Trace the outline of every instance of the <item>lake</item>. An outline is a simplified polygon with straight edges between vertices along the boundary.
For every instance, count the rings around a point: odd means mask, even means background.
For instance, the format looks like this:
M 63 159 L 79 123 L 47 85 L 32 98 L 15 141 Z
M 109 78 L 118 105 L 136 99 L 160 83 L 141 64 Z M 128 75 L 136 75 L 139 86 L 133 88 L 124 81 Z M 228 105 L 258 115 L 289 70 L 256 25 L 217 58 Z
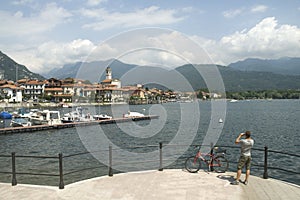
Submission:
M 112 146 L 114 172 L 121 172 L 154 169 L 159 169 L 159 151 L 158 146 L 159 142 L 163 142 L 163 168 L 183 168 L 185 158 L 194 154 L 196 150 L 190 144 L 203 144 L 208 145 L 212 142 L 217 145 L 228 145 L 238 147 L 234 142 L 239 133 L 250 130 L 255 141 L 255 148 L 262 149 L 267 145 L 269 149 L 299 154 L 300 147 L 299 141 L 300 123 L 300 100 L 250 100 L 250 101 L 226 102 L 226 114 L 218 106 L 214 107 L 214 101 L 201 101 L 190 103 L 173 103 L 146 105 L 122 105 L 89 107 L 90 113 L 105 113 L 116 117 L 120 117 L 129 110 L 147 114 L 160 115 L 159 119 L 116 124 L 111 124 L 63 129 L 59 130 L 50 130 L 19 134 L 0 135 L 0 155 L 10 155 L 12 151 L 19 155 L 39 155 L 56 156 L 61 152 L 64 156 L 89 151 L 90 153 L 64 158 L 64 178 L 66 184 L 96 176 L 107 175 L 108 153 L 109 144 Z M 17 158 L 17 172 L 58 173 L 58 160 L 45 159 Z M 281 154 L 269 153 L 269 166 L 300 172 L 300 158 L 286 156 Z M 24 183 L 58 185 L 58 177 L 36 176 L 17 175 L 18 183 Z M 269 176 L 299 184 L 300 176 L 293 174 L 269 169 Z M 252 151 L 253 159 L 252 174 L 262 176 L 263 168 L 255 166 L 263 163 L 263 151 Z M 235 171 L 239 153 L 239 148 L 226 148 L 228 153 L 227 158 L 231 161 L 230 170 Z M 0 158 L 0 171 L 11 171 L 11 158 Z M 10 175 L 0 173 L 0 182 L 11 182 Z M 69 112 L 71 108 L 60 108 L 61 113 Z M 90 168 L 76 173 L 71 171 Z M 223 123 L 219 123 L 219 118 L 223 119 Z

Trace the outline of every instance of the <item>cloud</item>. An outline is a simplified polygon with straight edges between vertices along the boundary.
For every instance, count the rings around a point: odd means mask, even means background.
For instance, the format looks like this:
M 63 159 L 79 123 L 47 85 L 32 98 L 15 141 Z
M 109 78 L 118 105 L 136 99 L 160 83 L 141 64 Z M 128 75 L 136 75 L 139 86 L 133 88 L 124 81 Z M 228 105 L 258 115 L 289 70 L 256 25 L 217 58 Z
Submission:
M 113 58 L 117 58 L 124 62 L 142 65 L 166 67 L 170 68 L 187 63 L 187 62 L 196 63 L 202 62 L 207 63 L 211 63 L 205 51 L 199 51 L 199 47 L 186 36 L 177 32 L 164 29 L 147 29 L 138 29 L 123 33 L 99 45 L 95 45 L 90 40 L 79 39 L 66 43 L 60 43 L 52 41 L 44 43 L 36 48 L 23 50 L 16 52 L 9 52 L 9 55 L 19 63 L 22 63 L 34 72 L 40 73 L 44 73 L 54 68 L 58 68 L 68 63 L 74 63 L 80 61 L 84 61 L 89 62 L 97 60 L 107 60 Z
M 258 5 L 253 7 L 252 6 L 251 12 L 255 13 L 260 12 L 264 12 L 269 8 L 267 6 L 263 5 Z
M 299 57 L 300 53 L 300 28 L 289 24 L 279 24 L 275 17 L 269 17 L 262 20 L 250 29 L 246 29 L 224 36 L 220 39 L 216 40 L 194 36 L 187 37 L 178 32 L 162 29 L 155 30 L 147 29 L 139 29 L 121 34 L 112 38 L 98 46 L 93 43 L 89 40 L 81 39 L 74 40 L 66 43 L 61 43 L 52 41 L 41 44 L 36 48 L 13 52 L 6 52 L 18 62 L 25 65 L 31 70 L 35 72 L 44 72 L 54 68 L 60 67 L 67 63 L 72 63 L 80 61 L 106 60 L 112 58 L 116 58 L 128 63 L 144 65 L 171 67 L 182 65 L 188 62 L 201 64 L 208 63 L 213 63 L 226 65 L 236 61 L 251 57 L 262 58 L 267 59 L 285 57 Z M 199 45 L 204 51 L 199 51 Z
M 9 52 L 8 55 L 15 59 L 18 63 L 23 64 L 31 70 L 31 71 L 39 73 L 44 73 L 54 68 L 58 68 L 68 63 L 73 63 L 86 60 L 86 58 L 96 46 L 91 41 L 84 39 L 77 39 L 67 43 L 60 43 L 52 41 L 46 42 L 35 48 L 30 49 L 26 49 L 12 52 Z
M 5 11 L 0 11 L 0 37 L 20 36 L 24 36 L 42 33 L 48 31 L 52 29 L 59 24 L 65 23 L 68 18 L 73 15 L 62 7 L 58 7 L 56 3 L 49 3 L 42 8 L 40 12 L 28 16 L 23 13 L 24 12 L 18 11 L 14 13 Z
M 231 10 L 225 11 L 223 12 L 223 16 L 226 18 L 231 18 L 236 17 L 236 16 L 241 14 L 244 10 L 244 8 L 240 8 L 240 9 Z
M 177 11 L 172 9 L 162 9 L 156 6 L 153 6 L 142 9 L 139 9 L 132 12 L 110 12 L 107 10 L 102 8 L 100 9 L 81 9 L 80 12 L 82 16 L 87 17 L 94 21 L 94 22 L 83 25 L 84 28 L 89 28 L 95 30 L 103 30 L 113 28 L 118 28 L 122 27 L 129 28 L 140 26 L 155 26 L 159 25 L 172 24 L 180 21 L 184 19 L 184 17 L 177 17 Z
M 96 6 L 104 2 L 107 2 L 107 0 L 88 0 L 87 3 L 88 6 Z
M 257 24 L 249 30 L 244 30 L 236 32 L 230 35 L 224 36 L 218 41 L 203 39 L 204 38 L 193 37 L 200 43 L 202 43 L 203 47 L 209 52 L 214 61 L 223 64 L 228 64 L 232 62 L 250 57 L 265 58 L 295 57 L 297 57 L 300 55 L 300 29 L 296 26 L 286 24 L 280 25 L 277 20 L 273 17 L 269 17 L 264 19 Z
M 242 14 L 243 13 L 254 13 L 265 12 L 268 8 L 267 6 L 263 5 L 256 5 L 251 8 L 245 7 L 232 10 L 229 10 L 225 11 L 222 13 L 225 18 L 233 18 L 238 16 Z
M 15 0 L 17 1 L 13 1 L 12 4 L 15 5 L 24 5 L 29 4 L 34 2 L 34 0 Z

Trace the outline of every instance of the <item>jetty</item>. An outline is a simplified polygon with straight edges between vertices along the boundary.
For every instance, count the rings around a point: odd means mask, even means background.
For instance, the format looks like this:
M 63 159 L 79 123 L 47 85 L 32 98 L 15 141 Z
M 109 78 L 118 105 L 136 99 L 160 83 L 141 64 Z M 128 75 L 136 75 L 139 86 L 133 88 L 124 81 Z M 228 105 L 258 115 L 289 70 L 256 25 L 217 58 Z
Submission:
M 123 123 L 125 122 L 136 121 L 147 120 L 156 119 L 160 117 L 156 115 L 148 115 L 144 116 L 123 118 L 117 118 L 101 120 L 97 120 L 80 122 L 65 123 L 52 125 L 39 125 L 23 127 L 13 127 L 1 128 L 0 130 L 0 134 L 4 134 L 21 133 L 39 131 L 54 129 L 59 129 L 70 128 L 80 126 L 89 126 L 105 124 Z
M 200 171 L 197 173 L 189 173 L 180 169 L 170 169 L 161 171 L 155 170 L 117 174 L 112 177 L 106 176 L 93 178 L 68 185 L 62 190 L 52 186 L 42 186 L 19 184 L 13 187 L 7 183 L 0 183 L 0 196 L 4 199 L 23 199 L 38 200 L 42 199 L 47 200 L 62 199 L 69 200 L 96 200 L 100 199 L 113 200 L 115 199 L 122 200 L 128 199 L 135 200 L 143 199 L 148 200 L 163 200 L 170 199 L 174 200 L 197 199 L 214 199 L 221 200 L 225 199 L 240 200 L 265 200 L 288 199 L 300 199 L 300 186 L 281 181 L 274 179 L 265 179 L 255 176 L 250 176 L 248 185 L 241 184 L 237 185 L 231 185 L 230 183 L 235 176 L 234 172 L 219 173 Z

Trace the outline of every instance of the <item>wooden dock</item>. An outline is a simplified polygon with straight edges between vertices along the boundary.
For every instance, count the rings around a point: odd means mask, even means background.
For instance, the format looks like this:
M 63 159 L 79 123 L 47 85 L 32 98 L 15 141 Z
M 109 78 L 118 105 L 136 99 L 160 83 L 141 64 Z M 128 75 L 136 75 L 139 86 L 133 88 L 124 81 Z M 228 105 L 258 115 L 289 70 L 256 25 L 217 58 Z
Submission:
M 70 128 L 80 126 L 89 126 L 105 124 L 123 123 L 125 122 L 136 121 L 147 120 L 156 119 L 160 116 L 154 115 L 148 115 L 146 116 L 139 117 L 125 118 L 117 118 L 113 119 L 99 120 L 83 122 L 64 123 L 60 124 L 52 125 L 39 125 L 24 127 L 13 127 L 1 128 L 0 130 L 0 134 L 5 134 L 22 133 L 47 130 L 55 129 L 59 129 Z

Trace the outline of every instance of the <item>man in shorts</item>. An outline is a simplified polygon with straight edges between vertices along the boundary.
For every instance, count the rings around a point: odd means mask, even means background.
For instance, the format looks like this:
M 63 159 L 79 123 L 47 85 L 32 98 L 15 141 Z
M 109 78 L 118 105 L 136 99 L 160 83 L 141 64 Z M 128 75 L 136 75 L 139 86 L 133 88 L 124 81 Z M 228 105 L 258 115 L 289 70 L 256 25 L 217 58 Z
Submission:
M 237 169 L 237 173 L 236 180 L 230 184 L 234 185 L 238 185 L 240 181 L 246 185 L 248 184 L 248 180 L 250 175 L 251 155 L 251 148 L 252 148 L 254 144 L 254 140 L 251 137 L 251 132 L 249 131 L 244 132 L 246 133 L 240 133 L 238 137 L 236 138 L 235 143 L 241 145 L 241 153 L 238 164 Z M 241 172 L 242 174 L 242 169 L 245 165 L 246 169 L 246 173 L 245 180 L 243 181 L 240 180 Z M 245 139 L 241 139 L 244 135 L 245 137 Z

